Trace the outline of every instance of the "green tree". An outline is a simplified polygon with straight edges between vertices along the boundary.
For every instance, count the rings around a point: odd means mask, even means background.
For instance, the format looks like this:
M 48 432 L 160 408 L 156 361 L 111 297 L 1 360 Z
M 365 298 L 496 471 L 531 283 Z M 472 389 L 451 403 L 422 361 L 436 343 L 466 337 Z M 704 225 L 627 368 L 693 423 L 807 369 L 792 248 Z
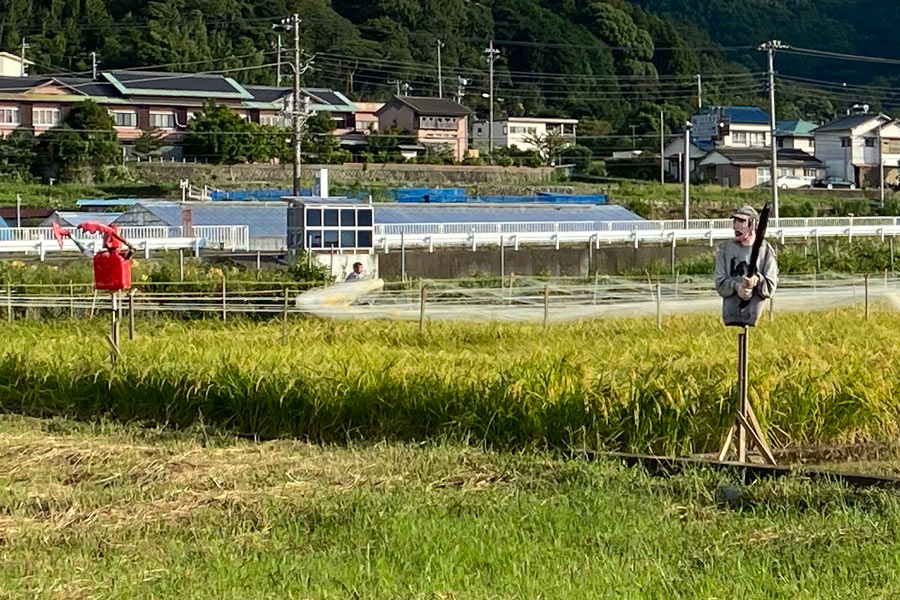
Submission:
M 258 160 L 263 153 L 260 148 L 264 143 L 259 131 L 229 108 L 209 100 L 204 106 L 203 109 L 190 120 L 184 142 L 184 153 L 186 157 L 223 164 L 233 164 Z
M 0 180 L 22 182 L 31 180 L 30 172 L 36 156 L 36 142 L 33 132 L 30 128 L 19 127 L 6 136 L 0 136 Z
M 103 168 L 120 163 L 122 152 L 114 126 L 114 122 L 107 109 L 89 99 L 73 106 L 62 122 L 39 137 L 38 153 L 39 157 L 38 169 L 43 177 L 54 177 L 61 180 L 89 182 L 103 175 Z
M 146 129 L 142 129 L 140 136 L 133 141 L 133 150 L 136 155 L 142 158 L 150 156 L 158 152 L 162 144 L 163 133 L 158 127 L 153 127 Z

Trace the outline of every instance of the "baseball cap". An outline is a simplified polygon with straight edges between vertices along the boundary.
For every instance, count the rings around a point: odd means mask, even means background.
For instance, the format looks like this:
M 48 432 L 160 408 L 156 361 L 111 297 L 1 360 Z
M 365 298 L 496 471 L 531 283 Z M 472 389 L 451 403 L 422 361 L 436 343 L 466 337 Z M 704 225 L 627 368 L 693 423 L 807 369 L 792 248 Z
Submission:
M 732 213 L 731 218 L 739 217 L 749 219 L 755 221 L 759 221 L 759 215 L 757 211 L 752 206 L 746 205 L 737 210 Z

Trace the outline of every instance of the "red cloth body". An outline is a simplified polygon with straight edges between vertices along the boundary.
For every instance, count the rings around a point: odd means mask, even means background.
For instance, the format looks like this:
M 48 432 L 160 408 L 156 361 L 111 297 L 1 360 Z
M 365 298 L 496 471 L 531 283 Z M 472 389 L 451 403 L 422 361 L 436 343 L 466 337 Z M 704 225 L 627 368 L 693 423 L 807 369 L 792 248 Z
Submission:
M 131 261 L 118 251 L 108 251 L 104 250 L 96 254 L 93 259 L 95 289 L 100 290 L 117 291 L 131 288 Z

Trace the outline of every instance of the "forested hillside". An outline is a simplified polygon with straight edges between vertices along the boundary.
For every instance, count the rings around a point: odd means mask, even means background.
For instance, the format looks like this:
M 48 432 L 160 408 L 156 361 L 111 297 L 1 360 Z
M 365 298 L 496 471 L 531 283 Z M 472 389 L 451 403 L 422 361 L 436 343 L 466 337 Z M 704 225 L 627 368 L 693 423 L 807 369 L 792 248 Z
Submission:
M 315 68 L 305 76 L 305 84 L 333 87 L 357 99 L 385 99 L 402 83 L 410 84 L 413 94 L 432 95 L 438 92 L 437 49 L 441 40 L 444 95 L 465 94 L 463 101 L 484 116 L 488 83 L 485 49 L 492 38 L 498 50 L 495 95 L 499 114 L 576 116 L 584 120 L 583 134 L 657 132 L 659 108 L 665 108 L 671 123 L 681 122 L 696 105 L 696 74 L 701 73 L 705 103 L 741 103 L 766 105 L 762 57 L 753 47 L 771 37 L 816 48 L 884 55 L 900 54 L 900 43 L 890 30 L 900 11 L 896 4 L 871 0 L 793 0 L 789 3 L 761 0 L 307 0 L 0 0 L 0 49 L 17 52 L 23 37 L 37 72 L 90 72 L 91 52 L 96 52 L 101 69 L 145 67 L 190 71 L 240 69 L 231 75 L 243 82 L 276 84 L 277 33 L 271 26 L 280 17 L 297 11 L 303 19 L 301 45 L 315 57 Z M 787 79 L 779 97 L 779 113 L 787 117 L 828 118 L 856 99 L 877 105 L 882 99 L 865 90 L 835 89 Z M 779 72 L 832 81 L 885 84 L 900 66 L 863 65 L 779 54 Z M 283 33 L 285 60 L 292 41 Z

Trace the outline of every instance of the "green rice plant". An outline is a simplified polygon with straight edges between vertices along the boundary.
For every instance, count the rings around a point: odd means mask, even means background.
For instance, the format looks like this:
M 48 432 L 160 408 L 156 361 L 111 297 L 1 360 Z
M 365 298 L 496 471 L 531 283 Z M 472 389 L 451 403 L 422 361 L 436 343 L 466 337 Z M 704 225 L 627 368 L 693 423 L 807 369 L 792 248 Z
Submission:
M 280 324 L 237 320 L 182 322 L 160 319 L 138 320 L 139 339 L 122 345 L 124 359 L 115 368 L 109 365 L 104 321 L 18 322 L 0 328 L 0 409 L 39 416 L 67 415 L 85 419 L 104 417 L 184 428 L 201 423 L 260 438 L 297 437 L 317 441 L 360 439 L 423 440 L 446 436 L 502 447 L 595 447 L 636 451 L 678 453 L 715 450 L 736 405 L 735 334 L 709 315 L 669 318 L 662 333 L 647 319 L 614 319 L 553 326 L 545 333 L 540 325 L 433 323 L 423 336 L 412 322 L 337 322 L 307 319 L 290 324 L 290 344 L 280 346 Z M 751 400 L 777 446 L 895 439 L 900 425 L 895 398 L 900 397 L 900 357 L 893 315 L 876 313 L 868 323 L 853 309 L 825 313 L 782 315 L 773 323 L 764 322 L 751 335 Z

